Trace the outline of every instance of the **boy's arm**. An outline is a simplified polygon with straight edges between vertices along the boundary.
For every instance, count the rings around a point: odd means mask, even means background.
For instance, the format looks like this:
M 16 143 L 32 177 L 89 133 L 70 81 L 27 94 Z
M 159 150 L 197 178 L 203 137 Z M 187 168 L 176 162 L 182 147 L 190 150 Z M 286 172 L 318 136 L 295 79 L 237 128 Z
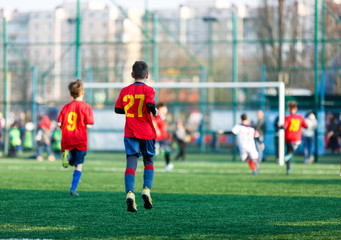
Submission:
M 154 100 L 155 96 L 155 90 L 153 88 L 149 87 L 148 89 L 147 87 L 146 94 L 146 106 L 148 110 L 152 113 L 154 117 L 158 115 L 158 109 L 156 108 Z
M 158 110 L 155 105 L 154 103 L 149 102 L 147 103 L 146 104 L 146 105 L 149 110 L 153 115 L 153 116 L 157 116 L 158 114 Z M 116 112 L 116 107 L 115 110 Z
M 91 124 L 86 124 L 86 128 L 89 129 L 91 129 L 93 125 Z
M 230 131 L 218 130 L 218 134 L 228 134 L 226 135 L 230 134 L 234 134 L 232 133 L 234 132 Z
M 278 125 L 278 129 L 281 130 L 286 130 L 289 126 L 289 122 L 291 122 L 287 119 L 289 118 L 285 118 L 284 124 L 282 125 Z
M 114 110 L 116 114 L 125 114 L 123 103 L 121 95 L 121 93 L 120 93 L 116 103 L 115 105 L 115 109 Z
M 156 135 L 159 136 L 161 135 L 161 133 L 156 121 L 155 120 L 151 121 L 153 122 L 154 128 L 156 132 Z
M 307 128 L 308 128 L 309 125 L 308 124 L 302 116 L 302 127 Z
M 120 114 L 125 114 L 125 112 L 123 108 L 119 108 L 115 107 L 115 113 Z

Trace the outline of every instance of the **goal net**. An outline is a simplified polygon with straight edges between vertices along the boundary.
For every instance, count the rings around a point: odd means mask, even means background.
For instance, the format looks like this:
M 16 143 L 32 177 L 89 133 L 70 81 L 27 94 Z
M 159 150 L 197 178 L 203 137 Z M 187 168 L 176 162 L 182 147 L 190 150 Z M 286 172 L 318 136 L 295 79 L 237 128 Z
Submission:
M 275 122 L 282 126 L 284 121 L 285 111 L 285 87 L 283 82 L 179 82 L 175 83 L 146 83 L 155 89 L 157 93 L 155 102 L 162 101 L 166 103 L 169 111 L 167 116 L 168 130 L 171 136 L 176 128 L 176 123 L 179 119 L 184 122 L 188 134 L 186 140 L 188 147 L 188 151 L 203 152 L 227 152 L 236 157 L 236 145 L 232 137 L 219 135 L 219 130 L 230 131 L 235 124 L 240 123 L 240 115 L 245 112 L 252 124 L 257 122 L 257 110 L 264 110 L 267 129 L 265 136 L 265 152 L 270 155 L 276 155 L 280 165 L 284 165 L 284 131 L 274 129 Z M 97 82 L 84 83 L 87 96 L 87 101 L 94 106 L 94 111 L 96 123 L 90 133 L 89 142 L 89 149 L 97 151 L 124 151 L 123 136 L 125 117 L 114 113 L 113 108 L 116 100 L 121 89 L 129 84 L 127 83 Z M 219 93 L 224 99 L 217 103 L 210 101 L 211 97 Z M 108 95 L 111 95 L 112 101 L 108 100 Z

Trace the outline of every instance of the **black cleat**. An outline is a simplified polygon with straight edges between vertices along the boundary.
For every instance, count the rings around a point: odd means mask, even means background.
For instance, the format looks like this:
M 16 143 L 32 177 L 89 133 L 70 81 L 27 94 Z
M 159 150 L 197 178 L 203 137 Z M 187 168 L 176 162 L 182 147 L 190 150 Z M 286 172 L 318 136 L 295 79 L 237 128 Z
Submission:
M 144 201 L 144 207 L 147 209 L 152 209 L 153 205 L 152 203 L 152 199 L 150 195 L 150 190 L 146 187 L 145 187 L 142 192 L 142 197 Z
M 137 212 L 137 206 L 135 202 L 135 197 L 134 192 L 133 194 L 130 190 L 127 194 L 126 200 L 127 206 L 127 211 L 130 212 Z
M 70 191 L 70 195 L 73 196 L 80 196 L 78 195 L 80 194 L 75 191 Z

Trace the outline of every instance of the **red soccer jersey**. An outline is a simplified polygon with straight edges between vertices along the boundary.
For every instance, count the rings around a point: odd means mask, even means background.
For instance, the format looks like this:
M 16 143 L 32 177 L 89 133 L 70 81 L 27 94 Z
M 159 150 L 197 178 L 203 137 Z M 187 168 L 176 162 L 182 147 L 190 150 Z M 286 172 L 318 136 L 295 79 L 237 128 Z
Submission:
M 90 105 L 82 101 L 73 101 L 66 105 L 65 105 L 59 115 L 58 122 L 62 123 L 62 139 L 61 143 L 62 151 L 65 151 L 65 149 L 71 150 L 76 148 L 81 151 L 87 151 L 88 142 L 86 124 L 94 124 L 94 120 L 93 113 L 92 109 Z
M 285 121 L 283 126 L 285 129 L 285 140 L 288 144 L 289 143 L 301 141 L 302 135 L 302 126 L 304 127 L 308 127 L 308 126 L 304 118 L 299 114 L 291 114 L 285 118 Z
M 158 141 L 163 140 L 168 138 L 168 136 L 166 128 L 167 123 L 162 119 L 160 115 L 159 115 L 154 118 L 154 121 L 159 131 L 156 137 L 156 141 Z
M 155 90 L 151 87 L 143 83 L 134 83 L 122 89 L 116 103 L 115 108 L 124 109 L 126 117 L 125 130 L 124 137 L 138 138 L 144 140 L 150 140 L 155 139 L 156 133 L 152 121 L 151 114 L 146 105 L 147 103 L 151 103 L 155 104 L 154 100 L 155 94 Z

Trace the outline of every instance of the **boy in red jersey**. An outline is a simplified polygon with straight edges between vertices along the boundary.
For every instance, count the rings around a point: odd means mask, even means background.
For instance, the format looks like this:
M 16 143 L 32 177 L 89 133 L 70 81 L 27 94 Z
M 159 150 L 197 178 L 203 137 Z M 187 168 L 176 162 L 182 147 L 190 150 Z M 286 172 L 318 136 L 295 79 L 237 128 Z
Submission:
M 155 95 L 155 90 L 151 87 L 150 87 L 144 83 L 148 77 L 148 67 L 146 63 L 142 61 L 136 61 L 132 67 L 132 71 L 131 75 L 135 80 L 136 82 L 122 89 L 115 106 L 115 112 L 118 114 L 125 114 L 126 116 L 124 139 L 126 154 L 126 160 L 127 162 L 125 174 L 125 183 L 127 210 L 130 212 L 137 212 L 137 206 L 135 202 L 134 186 L 135 184 L 135 173 L 139 156 L 142 154 L 144 163 L 144 181 L 142 195 L 144 202 L 144 206 L 147 210 L 152 208 L 152 200 L 150 196 L 150 190 L 152 186 L 154 176 L 153 157 L 155 153 L 155 141 L 156 133 L 153 124 L 151 114 L 157 117 L 158 111 L 155 105 L 154 99 Z
M 170 163 L 170 148 L 168 143 L 167 124 L 165 120 L 167 115 L 168 109 L 165 103 L 160 102 L 156 106 L 159 112 L 158 116 L 156 116 L 153 120 L 154 125 L 156 132 L 156 141 L 158 148 L 159 152 L 165 156 L 166 167 L 165 169 L 166 171 L 170 171 L 174 168 L 173 164 Z
M 284 124 L 281 128 L 285 128 L 285 139 L 287 150 L 287 152 L 284 159 L 286 163 L 287 169 L 287 174 L 290 174 L 292 171 L 290 164 L 291 163 L 291 159 L 295 150 L 296 150 L 301 142 L 302 136 L 302 127 L 308 127 L 308 126 L 303 116 L 297 113 L 298 107 L 296 101 L 292 101 L 288 103 L 288 110 L 290 114 L 285 119 Z
M 75 167 L 72 183 L 70 190 L 70 195 L 76 196 L 80 195 L 76 191 L 81 176 L 84 159 L 87 153 L 88 138 L 87 137 L 87 128 L 90 129 L 94 123 L 93 112 L 91 106 L 83 101 L 84 93 L 82 82 L 78 79 L 75 81 L 70 83 L 68 87 L 71 95 L 74 99 L 73 101 L 63 107 L 58 119 L 58 126 L 62 128 L 62 138 L 61 145 L 64 156 L 62 163 L 63 167 L 67 168 L 70 165 Z

